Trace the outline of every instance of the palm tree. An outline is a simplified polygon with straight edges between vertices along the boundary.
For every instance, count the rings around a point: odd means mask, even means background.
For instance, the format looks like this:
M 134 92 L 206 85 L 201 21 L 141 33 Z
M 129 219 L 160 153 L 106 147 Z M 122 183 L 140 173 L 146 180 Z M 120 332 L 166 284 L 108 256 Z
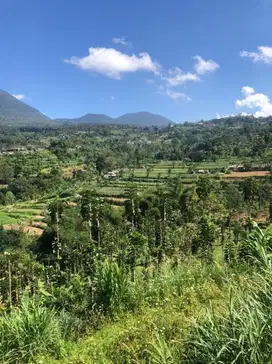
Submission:
M 59 267 L 59 262 L 61 258 L 60 255 L 61 248 L 60 235 L 59 231 L 60 229 L 60 220 L 63 214 L 65 206 L 64 202 L 58 199 L 56 199 L 56 200 L 50 203 L 48 207 L 48 209 L 50 217 L 50 222 L 51 224 L 54 228 L 56 235 L 55 239 L 53 243 L 53 252 L 57 253 L 56 254 L 57 262 L 58 269 Z
M 100 249 L 100 222 L 101 204 L 101 200 L 95 191 L 85 190 L 81 196 L 80 206 L 81 214 L 83 221 L 87 221 L 89 226 L 90 242 L 95 241 Z

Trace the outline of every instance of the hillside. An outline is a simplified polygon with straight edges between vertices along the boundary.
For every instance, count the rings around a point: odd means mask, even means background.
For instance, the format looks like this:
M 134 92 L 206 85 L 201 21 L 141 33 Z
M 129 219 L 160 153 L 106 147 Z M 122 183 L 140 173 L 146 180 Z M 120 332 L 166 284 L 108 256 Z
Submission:
M 60 124 L 78 124 L 82 123 L 93 124 L 112 124 L 114 123 L 114 119 L 104 114 L 93 114 L 89 113 L 81 117 L 72 119 L 55 119 L 56 122 Z
M 48 125 L 54 123 L 59 124 L 79 124 L 83 123 L 88 124 L 120 124 L 125 125 L 152 126 L 165 126 L 174 122 L 160 115 L 144 112 L 128 113 L 116 118 L 109 117 L 108 115 L 102 114 L 95 114 L 89 113 L 81 117 L 68 119 L 69 118 L 61 118 L 53 120 L 43 114 L 36 109 L 17 99 L 5 91 L 0 90 L 0 124 L 11 125 Z
M 8 93 L 0 89 L 0 124 L 13 125 L 33 124 L 38 125 L 44 125 L 52 123 L 52 121 L 48 117 L 44 115 L 36 109 L 32 107 L 17 99 Z
M 118 124 L 139 125 L 145 125 L 149 126 L 153 125 L 158 126 L 163 126 L 174 123 L 170 120 L 160 115 L 147 112 L 138 112 L 136 113 L 129 113 L 119 117 L 115 119 Z
M 128 113 L 116 118 L 112 118 L 104 114 L 87 114 L 81 117 L 72 119 L 56 119 L 55 121 L 60 124 L 77 124 L 81 123 L 96 124 L 118 124 L 127 125 L 150 126 L 152 125 L 157 126 L 164 126 L 174 122 L 160 115 L 154 114 L 147 112 L 137 112 L 135 113 Z

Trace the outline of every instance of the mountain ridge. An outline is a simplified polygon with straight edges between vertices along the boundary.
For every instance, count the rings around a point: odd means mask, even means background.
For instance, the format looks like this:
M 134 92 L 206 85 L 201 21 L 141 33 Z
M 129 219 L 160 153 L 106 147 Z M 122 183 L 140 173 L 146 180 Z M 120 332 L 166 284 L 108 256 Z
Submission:
M 6 91 L 0 89 L 0 124 L 11 125 L 19 125 L 28 124 L 41 125 L 50 124 L 53 122 L 50 118 L 43 114 L 38 110 L 27 104 L 17 99 Z
M 154 114 L 149 112 L 136 112 L 134 113 L 127 113 L 120 116 L 116 118 L 109 117 L 108 115 L 102 114 L 95 114 L 89 113 L 81 117 L 68 119 L 55 119 L 54 121 L 60 124 L 77 124 L 81 123 L 96 124 L 111 124 L 126 125 L 149 126 L 153 125 L 156 126 L 163 126 L 175 123 L 169 119 L 158 114 Z
M 36 109 L 20 100 L 17 99 L 6 91 L 0 89 L 0 124 L 13 126 L 22 125 L 52 125 L 71 124 L 71 125 L 84 123 L 91 124 L 115 124 L 124 125 L 147 126 L 164 126 L 175 123 L 173 121 L 163 116 L 145 111 L 124 114 L 118 117 L 114 118 L 104 114 L 97 114 L 89 113 L 77 118 L 65 118 L 51 119 Z

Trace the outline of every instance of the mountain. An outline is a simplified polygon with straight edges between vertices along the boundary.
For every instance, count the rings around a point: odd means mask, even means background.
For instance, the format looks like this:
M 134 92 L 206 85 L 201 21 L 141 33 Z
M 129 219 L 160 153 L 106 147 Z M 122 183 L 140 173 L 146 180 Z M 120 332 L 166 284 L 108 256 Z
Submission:
M 141 125 L 144 126 L 164 126 L 169 124 L 173 124 L 173 121 L 170 120 L 160 115 L 147 112 L 137 112 L 135 113 L 131 113 L 125 114 L 115 119 L 115 122 L 118 124 Z
M 55 119 L 55 122 L 62 124 L 78 124 L 82 123 L 93 124 L 113 124 L 115 119 L 112 118 L 104 114 L 93 114 L 89 113 L 81 117 L 72 119 Z
M 80 123 L 97 124 L 119 124 L 126 125 L 149 126 L 165 126 L 169 124 L 173 124 L 174 122 L 160 115 L 154 114 L 147 112 L 137 112 L 133 113 L 125 114 L 121 116 L 116 118 L 112 118 L 106 115 L 102 114 L 87 114 L 81 117 L 72 119 L 56 119 L 55 122 L 62 124 L 76 124 Z
M 174 122 L 160 115 L 144 112 L 128 113 L 116 118 L 112 118 L 104 114 L 93 114 L 89 113 L 79 118 L 67 119 L 58 119 L 52 120 L 34 108 L 17 99 L 8 93 L 0 89 L 0 124 L 11 125 L 35 125 L 39 126 L 44 125 L 59 124 L 78 124 L 82 123 L 93 124 L 117 124 L 126 125 L 149 126 L 165 126 Z
M 0 89 L 0 124 L 11 125 L 48 125 L 52 123 L 50 119 L 34 108 L 17 99 L 8 93 Z

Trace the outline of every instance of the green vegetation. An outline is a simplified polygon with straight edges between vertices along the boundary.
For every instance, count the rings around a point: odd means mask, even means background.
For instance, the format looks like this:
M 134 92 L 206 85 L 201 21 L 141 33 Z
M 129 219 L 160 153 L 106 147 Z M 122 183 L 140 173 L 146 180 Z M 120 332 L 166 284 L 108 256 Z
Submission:
M 269 363 L 272 351 L 271 342 L 272 273 L 271 250 L 272 188 L 270 150 L 272 143 L 270 119 L 258 120 L 240 117 L 234 127 L 229 119 L 201 124 L 188 124 L 158 128 L 139 128 L 131 126 L 67 126 L 54 129 L 3 128 L 4 141 L 0 162 L 0 360 L 3 364 L 36 363 L 154 364 L 159 363 Z M 226 177 L 236 170 L 233 178 Z
M 6 213 L 2 211 L 0 211 L 0 221 L 2 225 L 7 224 L 12 224 L 17 222 L 17 220 L 18 219 L 14 218 Z

